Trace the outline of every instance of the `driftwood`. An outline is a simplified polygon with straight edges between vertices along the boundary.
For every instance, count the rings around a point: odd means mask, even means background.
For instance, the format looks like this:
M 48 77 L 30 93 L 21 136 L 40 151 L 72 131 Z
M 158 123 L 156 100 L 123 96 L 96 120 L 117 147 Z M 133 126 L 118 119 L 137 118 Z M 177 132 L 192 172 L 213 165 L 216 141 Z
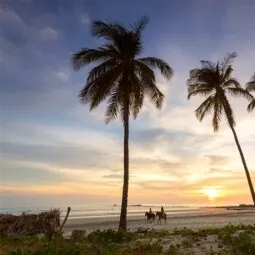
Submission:
M 0 214 L 0 236 L 8 236 L 16 238 L 23 236 L 29 236 L 34 235 L 43 234 L 51 239 L 55 234 L 58 234 L 60 229 L 60 209 L 55 209 L 48 212 L 42 212 L 38 214 L 27 214 L 23 213 L 18 216 L 10 214 Z M 68 217 L 70 210 L 68 207 L 68 212 L 66 218 Z M 61 231 L 63 227 L 63 223 L 61 229 Z
M 60 227 L 58 231 L 61 235 L 62 231 L 62 230 L 65 224 L 71 210 L 71 207 L 68 207 L 66 216 L 65 217 L 63 222 Z

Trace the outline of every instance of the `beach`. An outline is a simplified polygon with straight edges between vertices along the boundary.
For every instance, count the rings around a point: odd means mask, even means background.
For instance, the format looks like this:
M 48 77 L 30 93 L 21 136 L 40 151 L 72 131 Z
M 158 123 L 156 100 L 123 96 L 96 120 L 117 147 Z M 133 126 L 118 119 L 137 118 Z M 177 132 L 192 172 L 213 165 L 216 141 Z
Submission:
M 242 224 L 255 224 L 255 210 L 227 210 L 224 208 L 203 208 L 203 209 L 184 212 L 179 213 L 178 211 L 172 211 L 168 213 L 167 222 L 165 223 L 158 224 L 156 218 L 154 223 L 147 223 L 146 217 L 143 215 L 134 215 L 128 216 L 127 221 L 128 221 L 127 226 L 128 230 L 133 231 L 149 229 L 148 230 L 154 229 L 157 230 L 171 230 L 177 228 L 187 228 L 196 229 L 221 227 L 225 226 L 229 224 L 235 225 Z M 84 217 L 74 218 L 70 217 L 67 221 L 64 230 L 64 236 L 69 237 L 73 229 L 79 229 L 86 230 L 87 234 L 96 230 L 118 229 L 119 218 L 117 217 L 104 217 L 88 218 L 90 217 L 82 218 Z
M 146 254 L 154 255 L 179 254 L 194 254 L 198 255 L 213 254 L 229 255 L 238 254 L 253 255 L 255 251 L 255 208 L 231 207 L 205 207 L 183 206 L 163 206 L 167 215 L 167 222 L 158 223 L 156 218 L 153 223 L 148 223 L 144 213 L 152 207 L 154 212 L 159 206 L 150 206 L 138 205 L 138 206 L 128 206 L 127 225 L 128 232 L 118 231 L 119 213 L 120 206 L 98 206 L 74 207 L 71 211 L 63 230 L 63 238 L 53 240 L 41 238 L 28 238 L 20 242 L 13 242 L 13 239 L 0 238 L 0 255 L 10 254 L 8 252 L 15 251 L 19 249 L 26 251 L 35 250 L 45 250 L 51 254 L 55 254 L 61 250 L 62 252 L 71 251 L 76 252 L 71 254 L 119 254 L 133 254 L 137 255 Z M 33 213 L 46 211 L 46 208 L 26 208 L 26 213 Z M 61 224 L 64 220 L 66 211 L 63 207 L 60 211 Z M 21 208 L 16 208 L 11 210 L 14 214 L 19 215 Z M 11 212 L 9 209 L 4 209 L 5 213 Z M 81 231 L 76 231 L 72 234 L 72 230 L 83 230 Z M 78 237 L 77 233 L 82 233 L 82 236 Z M 232 253 L 239 250 L 242 253 Z M 95 230 L 102 230 L 98 232 Z
M 176 228 L 183 228 L 198 229 L 214 227 L 223 227 L 229 224 L 237 225 L 240 224 L 255 224 L 255 209 L 238 207 L 220 207 L 188 206 L 178 206 L 164 205 L 164 208 L 167 215 L 167 222 L 162 221 L 159 225 L 157 217 L 153 223 L 148 223 L 145 214 L 151 208 L 153 212 L 160 211 L 160 205 L 150 204 L 152 205 L 132 205 L 128 206 L 127 217 L 127 228 L 131 231 L 135 231 L 143 229 L 168 230 L 172 230 Z M 72 231 L 76 229 L 85 230 L 87 234 L 99 229 L 100 230 L 105 230 L 110 229 L 117 230 L 119 221 L 120 209 L 120 205 L 87 205 L 85 206 L 73 206 L 63 229 L 65 237 L 69 237 Z M 22 208 L 2 209 L 1 213 L 10 213 L 15 215 L 19 215 L 23 212 L 28 213 L 37 213 L 50 210 L 51 208 L 38 208 Z M 61 222 L 63 221 L 66 214 L 67 205 L 64 207 L 55 207 L 60 209 L 61 213 Z

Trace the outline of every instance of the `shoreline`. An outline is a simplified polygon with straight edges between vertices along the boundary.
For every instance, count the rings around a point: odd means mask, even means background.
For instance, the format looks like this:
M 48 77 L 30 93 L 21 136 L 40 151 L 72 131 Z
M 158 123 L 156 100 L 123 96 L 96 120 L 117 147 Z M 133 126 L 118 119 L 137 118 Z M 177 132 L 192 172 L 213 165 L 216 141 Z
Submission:
M 215 227 L 221 227 L 230 224 L 236 225 L 241 224 L 255 224 L 255 210 L 234 210 L 232 211 L 220 208 L 210 208 L 205 212 L 201 212 L 182 214 L 169 214 L 168 216 L 167 223 L 157 224 L 157 218 L 153 224 L 147 223 L 145 216 L 129 216 L 127 219 L 127 228 L 131 231 L 135 231 L 141 229 L 145 229 L 152 230 L 150 229 L 161 230 L 171 230 L 175 228 L 183 228 L 185 227 L 193 229 Z M 119 217 L 104 217 L 98 218 L 68 219 L 64 228 L 64 236 L 68 237 L 74 229 L 86 230 L 87 234 L 96 230 L 118 229 Z

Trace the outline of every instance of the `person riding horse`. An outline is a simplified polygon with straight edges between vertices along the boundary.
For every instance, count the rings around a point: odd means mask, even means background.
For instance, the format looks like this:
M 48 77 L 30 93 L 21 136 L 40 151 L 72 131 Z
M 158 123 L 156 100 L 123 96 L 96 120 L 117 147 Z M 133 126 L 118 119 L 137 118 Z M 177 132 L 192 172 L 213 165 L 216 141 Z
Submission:
M 164 210 L 163 206 L 162 205 L 161 210 L 160 212 L 156 212 L 156 217 L 158 217 L 158 223 L 162 224 L 161 223 L 161 219 L 164 219 L 165 220 L 165 224 L 166 222 L 167 216 Z
M 150 212 L 145 212 L 145 216 L 147 217 L 147 224 L 148 222 L 152 223 L 153 220 L 154 222 L 156 215 L 152 212 L 151 207 L 149 211 Z

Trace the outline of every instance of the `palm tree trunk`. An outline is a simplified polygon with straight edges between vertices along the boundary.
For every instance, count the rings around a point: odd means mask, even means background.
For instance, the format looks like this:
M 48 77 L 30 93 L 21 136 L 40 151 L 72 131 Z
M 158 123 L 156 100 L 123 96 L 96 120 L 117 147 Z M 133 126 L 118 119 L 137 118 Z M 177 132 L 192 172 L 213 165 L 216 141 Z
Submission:
M 126 230 L 127 220 L 127 214 L 128 194 L 129 174 L 129 108 L 128 103 L 124 110 L 123 123 L 124 121 L 124 173 L 123 184 L 122 201 L 120 219 L 119 226 L 119 230 Z
M 230 126 L 231 130 L 232 130 L 237 147 L 239 151 L 244 168 L 246 175 L 247 179 L 251 194 L 253 201 L 254 207 L 255 205 L 255 195 L 253 186 L 249 172 L 248 167 L 247 167 L 245 159 L 240 145 L 238 139 L 237 135 L 233 126 L 231 124 Z

